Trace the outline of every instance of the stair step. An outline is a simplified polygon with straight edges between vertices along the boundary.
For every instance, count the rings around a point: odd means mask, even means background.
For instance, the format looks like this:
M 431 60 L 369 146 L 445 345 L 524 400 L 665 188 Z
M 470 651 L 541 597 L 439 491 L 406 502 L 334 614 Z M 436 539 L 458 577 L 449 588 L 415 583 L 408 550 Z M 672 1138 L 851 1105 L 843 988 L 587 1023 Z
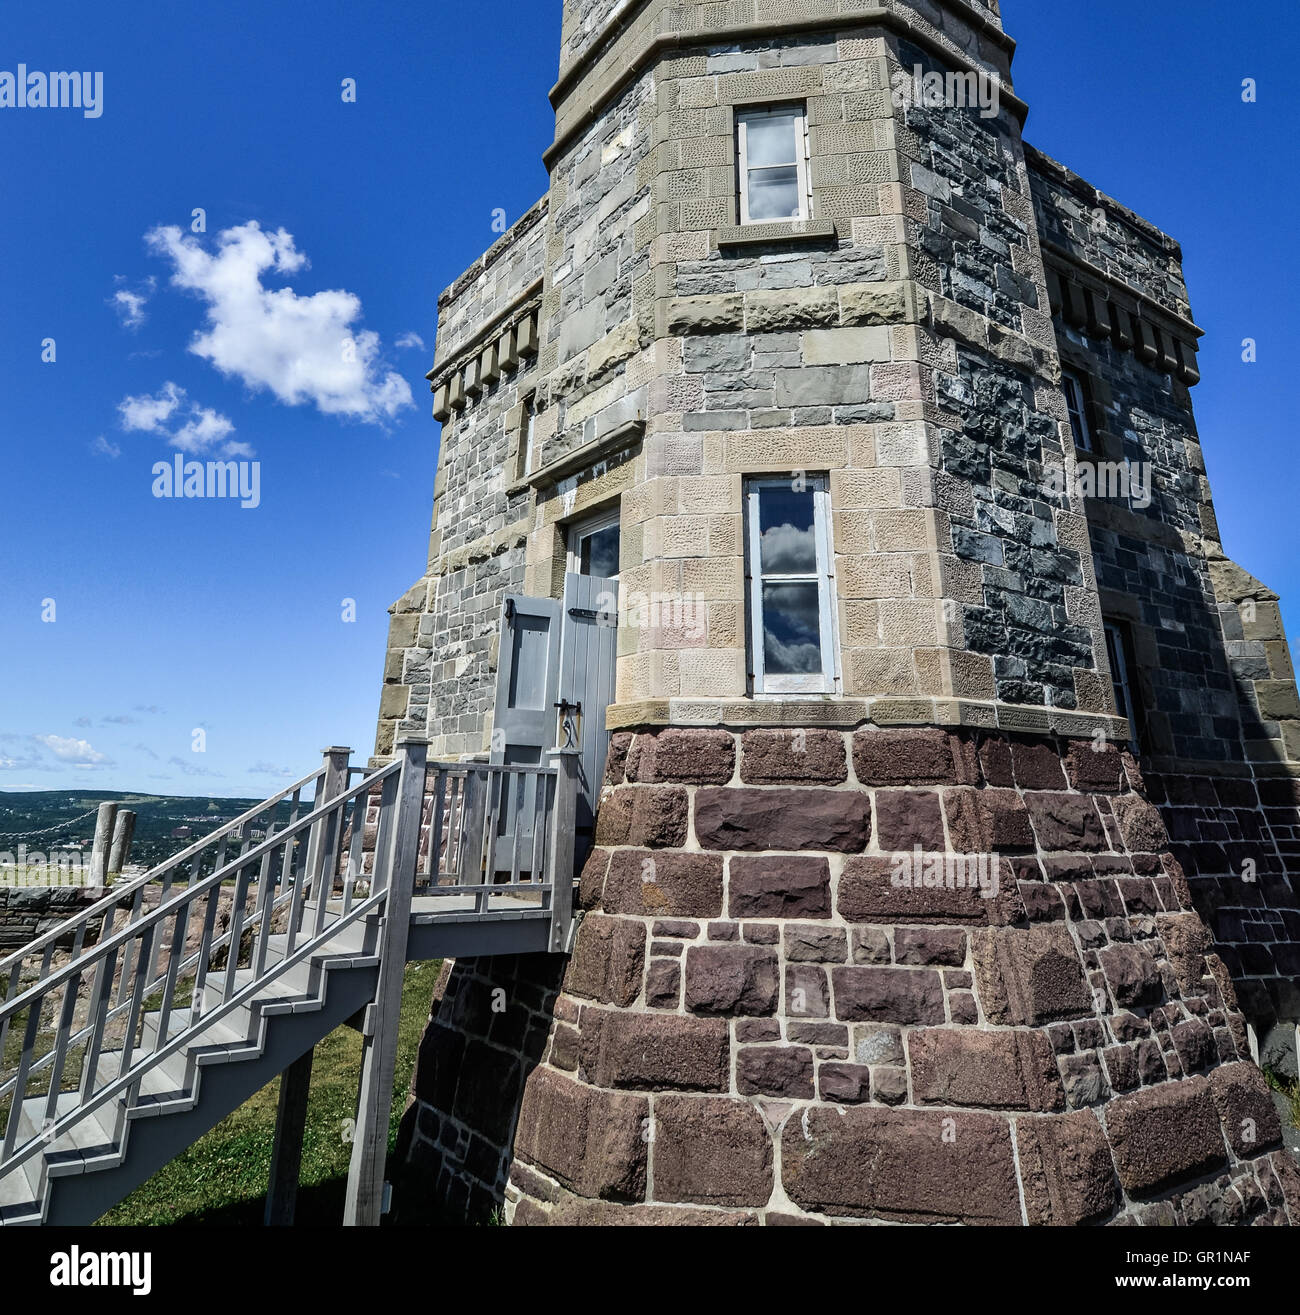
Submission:
M 116 1102 L 110 1102 L 98 1110 L 81 1118 L 73 1126 L 50 1142 L 43 1153 L 52 1176 L 80 1173 L 90 1165 L 116 1164 L 120 1158 L 118 1141 L 114 1129 Z M 20 1113 L 19 1136 L 21 1143 L 39 1135 L 45 1125 L 47 1102 L 43 1095 L 25 1100 Z M 78 1090 L 59 1093 L 56 1105 L 55 1119 L 61 1118 L 80 1108 L 81 1098 Z
M 41 1161 L 38 1155 L 15 1167 L 11 1168 L 0 1177 L 0 1224 L 25 1224 L 41 1222 L 39 1179 Z

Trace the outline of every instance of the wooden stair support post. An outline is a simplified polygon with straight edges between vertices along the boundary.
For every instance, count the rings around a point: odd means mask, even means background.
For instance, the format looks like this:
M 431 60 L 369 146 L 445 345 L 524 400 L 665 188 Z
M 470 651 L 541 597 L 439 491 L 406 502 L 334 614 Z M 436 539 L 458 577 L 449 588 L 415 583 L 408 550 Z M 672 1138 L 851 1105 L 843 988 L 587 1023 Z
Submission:
M 581 749 L 575 747 L 556 751 L 554 755 L 559 770 L 556 780 L 556 794 L 549 841 L 549 872 L 552 886 L 550 950 L 556 953 L 567 953 L 573 910 L 573 890 L 577 813 L 578 774 L 581 763 Z
M 264 1226 L 291 1226 L 294 1222 L 299 1185 L 304 1132 L 314 1053 L 313 1046 L 289 1066 L 281 1076 L 271 1167 L 264 1216 Z
M 266 1226 L 287 1226 L 293 1223 L 299 1184 L 303 1139 L 314 1052 L 313 1046 L 282 1074 L 264 1219 Z M 322 751 L 323 761 L 316 806 L 335 798 L 347 789 L 351 748 L 332 746 Z M 328 891 L 320 892 L 320 877 L 328 860 L 329 841 L 321 842 L 322 828 L 333 827 L 336 833 L 338 824 L 331 822 L 315 825 L 309 838 L 307 872 L 319 900 L 327 899 Z M 269 906 L 263 915 L 268 925 L 271 915 Z M 273 831 L 274 815 L 268 825 Z M 269 869 L 263 869 L 264 882 Z
M 345 1226 L 377 1227 L 383 1210 L 384 1182 L 403 985 L 414 885 L 419 856 L 428 745 L 427 738 L 404 737 L 397 746 L 401 759 L 395 827 L 385 853 L 376 854 L 376 877 L 387 891 L 382 928 L 378 985 L 363 1033 L 363 1056 L 356 1122 L 343 1220 Z

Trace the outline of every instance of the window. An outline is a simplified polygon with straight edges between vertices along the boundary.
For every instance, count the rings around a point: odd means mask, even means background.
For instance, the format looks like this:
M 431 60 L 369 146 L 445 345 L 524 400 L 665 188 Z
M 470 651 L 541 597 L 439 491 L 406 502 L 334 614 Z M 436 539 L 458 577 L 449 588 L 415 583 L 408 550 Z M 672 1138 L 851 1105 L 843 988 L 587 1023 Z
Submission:
M 522 412 L 515 456 L 515 479 L 522 479 L 533 472 L 536 466 L 536 456 L 535 433 L 536 425 L 535 394 L 529 394 L 521 402 Z
M 807 219 L 811 215 L 808 160 L 807 118 L 803 107 L 785 106 L 737 112 L 740 211 L 742 224 Z
M 1116 705 L 1119 715 L 1129 719 L 1132 748 L 1136 751 L 1138 743 L 1140 709 L 1134 695 L 1131 649 L 1126 630 L 1119 624 L 1106 620 L 1104 627 L 1107 651 L 1111 669 Z
M 1089 452 L 1093 451 L 1093 442 L 1086 411 L 1086 392 L 1079 376 L 1063 371 L 1062 384 L 1066 400 L 1070 424 L 1076 448 Z
M 619 512 L 615 509 L 576 523 L 569 530 L 568 570 L 573 573 L 604 578 L 617 578 L 619 574 L 620 536 Z
M 749 638 L 753 685 L 755 693 L 805 693 L 836 691 L 834 598 L 829 529 L 829 501 L 825 477 L 803 477 L 799 479 L 752 479 L 746 491 L 746 538 L 749 603 Z

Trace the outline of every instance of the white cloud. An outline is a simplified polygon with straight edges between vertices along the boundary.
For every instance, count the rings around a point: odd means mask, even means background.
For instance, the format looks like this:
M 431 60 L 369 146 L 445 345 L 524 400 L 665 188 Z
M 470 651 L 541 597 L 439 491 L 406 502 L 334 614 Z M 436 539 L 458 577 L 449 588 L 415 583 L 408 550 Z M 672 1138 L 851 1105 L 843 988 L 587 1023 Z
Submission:
M 224 455 L 252 455 L 252 448 L 246 443 L 227 441 L 236 429 L 228 417 L 190 400 L 185 389 L 168 380 L 156 395 L 127 396 L 118 406 L 122 427 L 127 430 L 152 433 L 166 438 L 173 447 L 192 454 L 205 452 L 224 441 Z
M 196 405 L 191 413 L 191 418 L 169 438 L 172 445 L 183 451 L 194 453 L 203 452 L 225 439 L 234 432 L 234 425 L 230 420 L 209 408 L 200 407 Z
M 413 403 L 409 384 L 398 373 L 382 369 L 378 334 L 354 327 L 363 315 L 359 297 L 344 290 L 329 290 L 302 297 L 289 288 L 267 288 L 262 281 L 264 275 L 289 276 L 307 269 L 308 261 L 285 229 L 267 233 L 255 221 L 220 232 L 213 255 L 195 237 L 174 226 L 156 228 L 146 235 L 146 244 L 173 264 L 172 285 L 194 292 L 206 302 L 207 324 L 191 341 L 189 350 L 254 390 L 267 389 L 287 405 L 313 404 L 322 412 L 379 424 Z
M 279 779 L 291 779 L 294 774 L 290 768 L 284 767 L 277 767 L 273 763 L 262 760 L 253 764 L 248 770 L 248 774 L 254 776 L 271 777 Z
M 402 350 L 413 348 L 425 350 L 425 342 L 419 334 L 413 331 L 408 331 L 395 340 L 395 347 Z
M 156 286 L 156 280 L 150 276 L 136 292 L 126 287 L 118 287 L 109 302 L 117 314 L 123 326 L 133 330 L 138 328 L 146 321 L 145 308 Z M 125 276 L 117 276 L 117 283 L 125 283 Z
M 117 459 L 121 454 L 121 446 L 107 440 L 103 435 L 99 435 L 89 446 L 92 453 L 113 459 Z
M 129 431 L 140 431 L 167 435 L 166 426 L 186 397 L 185 390 L 174 383 L 168 381 L 156 395 L 127 396 L 118 406 L 123 428 Z
M 86 740 L 46 734 L 33 736 L 34 740 L 42 745 L 59 760 L 74 763 L 79 766 L 92 766 L 106 762 L 105 755 L 96 751 Z

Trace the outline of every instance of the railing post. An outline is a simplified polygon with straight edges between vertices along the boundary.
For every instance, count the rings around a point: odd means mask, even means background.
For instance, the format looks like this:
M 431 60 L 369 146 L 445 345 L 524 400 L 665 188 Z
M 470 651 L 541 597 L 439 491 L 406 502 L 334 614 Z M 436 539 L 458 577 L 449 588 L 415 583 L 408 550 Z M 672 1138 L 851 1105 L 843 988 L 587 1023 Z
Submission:
M 375 1000 L 367 1009 L 363 1037 L 363 1062 L 343 1221 L 345 1226 L 378 1227 L 383 1208 L 384 1182 L 403 985 L 414 885 L 419 858 L 428 747 L 427 739 L 411 737 L 400 740 L 397 747 L 401 760 L 395 819 L 389 843 L 376 856 L 376 890 L 387 890 L 380 940 L 380 965 Z
M 116 815 L 119 806 L 116 802 L 106 801 L 99 805 L 93 844 L 91 863 L 92 884 L 96 887 L 106 887 L 108 883 L 109 861 Z
M 573 910 L 573 891 L 578 779 L 581 757 L 580 750 L 574 748 L 556 751 L 553 755 L 557 764 L 556 793 L 549 838 L 552 918 L 551 923 L 550 946 L 552 952 L 567 953 Z
M 340 818 L 332 814 L 317 822 L 311 829 L 305 873 L 307 890 L 318 900 L 314 927 L 317 932 L 323 929 L 326 909 L 332 888 L 340 834 Z M 348 767 L 352 750 L 346 747 L 333 746 L 323 750 L 324 760 L 320 792 L 312 807 L 317 808 L 346 790 L 348 781 Z

